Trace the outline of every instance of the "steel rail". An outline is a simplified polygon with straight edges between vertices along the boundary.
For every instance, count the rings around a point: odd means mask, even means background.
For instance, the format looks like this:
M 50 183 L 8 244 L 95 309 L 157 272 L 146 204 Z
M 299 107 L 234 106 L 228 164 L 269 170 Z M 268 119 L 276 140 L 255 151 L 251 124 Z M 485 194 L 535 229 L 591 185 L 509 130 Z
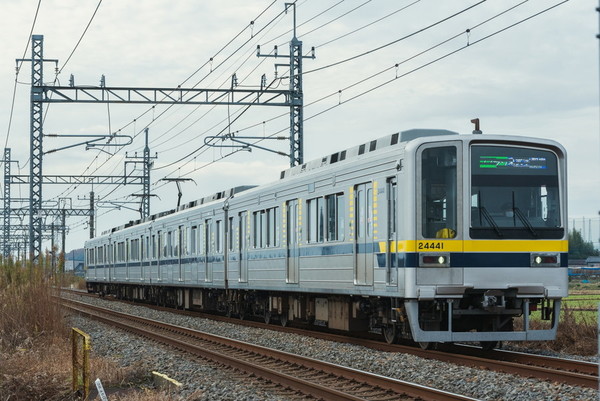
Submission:
M 429 400 L 465 401 L 475 399 L 440 390 L 329 363 L 306 357 L 247 343 L 178 326 L 171 325 L 71 300 L 62 299 L 63 305 L 81 313 L 85 313 L 93 318 L 157 341 L 234 368 L 295 389 L 303 393 L 320 399 L 337 400 L 393 399 L 394 394 L 398 397 L 410 396 L 416 399 Z M 236 356 L 227 355 L 221 350 L 213 351 L 204 346 L 190 344 L 189 337 L 224 345 L 241 351 L 279 360 L 284 367 L 297 366 L 335 376 L 336 380 L 355 381 L 360 386 L 368 385 L 383 395 L 366 398 L 354 395 L 344 390 L 339 390 L 328 386 L 303 379 L 297 374 L 290 374 L 270 368 L 263 362 L 258 365 Z M 177 333 L 189 339 L 175 339 L 172 335 L 158 333 L 131 325 L 135 322 L 160 328 L 171 333 Z M 100 315 L 102 314 L 116 316 L 119 320 Z
M 415 346 L 399 344 L 389 344 L 377 340 L 291 327 L 284 327 L 247 320 L 240 320 L 221 316 L 195 312 L 183 311 L 183 313 L 223 321 L 232 322 L 243 325 L 298 334 L 326 340 L 357 345 L 386 352 L 401 352 L 428 359 L 432 359 L 460 365 L 486 369 L 528 377 L 593 388 L 597 388 L 599 384 L 598 371 L 598 364 L 589 362 L 524 353 L 511 352 L 503 350 L 483 351 L 477 347 L 472 347 L 460 345 L 443 346 L 441 350 L 424 350 Z M 177 313 L 181 313 L 170 308 L 158 307 L 158 309 Z

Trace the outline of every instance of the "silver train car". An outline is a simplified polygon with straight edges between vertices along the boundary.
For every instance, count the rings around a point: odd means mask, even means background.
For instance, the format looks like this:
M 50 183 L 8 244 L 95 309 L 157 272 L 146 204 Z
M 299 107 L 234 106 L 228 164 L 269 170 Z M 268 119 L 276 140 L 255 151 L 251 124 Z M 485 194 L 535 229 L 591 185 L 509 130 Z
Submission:
M 112 229 L 85 243 L 87 290 L 188 309 L 211 310 L 242 317 L 255 316 L 284 324 L 293 321 L 341 330 L 380 332 L 389 343 L 407 337 L 426 347 L 440 342 L 475 341 L 489 348 L 501 341 L 548 340 L 555 339 L 561 299 L 567 295 L 568 239 L 565 149 L 555 141 L 500 135 L 462 135 L 446 130 L 407 130 L 282 171 L 279 181 L 257 187 L 238 187 L 189 203 L 179 208 Z M 541 310 L 542 323 L 531 324 L 530 313 Z

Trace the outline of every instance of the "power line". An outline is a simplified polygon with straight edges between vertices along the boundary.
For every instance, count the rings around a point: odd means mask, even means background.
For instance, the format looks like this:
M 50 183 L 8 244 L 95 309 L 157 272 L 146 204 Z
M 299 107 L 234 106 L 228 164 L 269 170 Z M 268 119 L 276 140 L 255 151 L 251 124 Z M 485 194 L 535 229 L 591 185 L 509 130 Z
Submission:
M 56 76 L 58 76 L 66 66 L 77 49 L 84 37 L 91 24 L 94 19 L 103 0 L 99 0 L 99 1 L 91 17 L 86 26 L 79 39 L 75 45 L 73 49 L 60 69 L 56 74 Z
M 15 79 L 12 96 L 10 113 L 5 142 L 4 148 L 7 148 L 12 124 L 12 119 L 13 115 L 16 96 L 16 92 L 18 81 L 18 77 L 20 70 L 21 65 L 17 64 L 16 71 Z M 30 39 L 33 33 L 34 28 L 36 23 L 40 8 L 42 0 L 39 0 L 36 9 L 34 17 L 23 55 L 22 54 L 21 60 L 25 59 L 26 54 L 29 47 Z
M 259 18 L 270 8 L 277 2 L 275 0 L 259 13 L 258 16 L 239 32 L 229 41 L 224 45 L 208 60 L 200 67 L 185 79 L 179 86 L 180 87 L 188 81 L 198 72 L 203 68 L 210 64 L 215 57 L 221 53 L 242 34 L 249 28 L 253 26 L 255 21 Z M 115 132 L 120 132 L 124 129 L 133 124 L 142 117 L 155 110 L 155 105 L 148 109 Z M 161 112 L 157 117 L 153 117 L 152 121 L 146 126 L 151 126 L 153 122 L 165 114 L 174 105 L 169 105 L 166 109 Z M 211 68 L 210 72 L 197 83 L 194 88 L 214 71 L 221 66 L 225 62 L 221 62 L 216 68 Z M 282 11 L 273 19 L 266 24 L 259 32 L 259 33 L 267 27 L 277 18 L 286 12 Z M 136 138 L 144 129 L 145 127 L 133 134 L 133 138 Z M 239 46 L 226 60 L 241 49 Z M 91 166 L 91 162 L 86 169 L 87 171 Z M 63 193 L 70 191 L 68 187 Z M 255 37 L 254 33 L 251 37 Z M 68 193 L 72 193 L 73 189 Z M 249 39 L 244 44 L 248 43 Z M 107 160 L 103 165 L 106 164 Z
M 435 45 L 404 60 L 356 82 L 341 89 L 307 104 L 306 107 L 308 107 L 333 96 L 338 95 L 344 91 L 363 83 L 395 68 L 402 64 L 407 62 L 457 38 L 464 35 L 466 32 L 461 32 Z M 475 25 L 467 30 L 468 33 L 489 22 L 527 2 L 529 0 L 525 0 Z M 185 159 L 201 149 L 203 148 L 200 147 L 193 152 L 173 163 L 164 167 L 167 167 Z M 341 103 L 307 119 L 313 118 L 342 104 L 354 99 L 352 98 Z M 252 128 L 265 123 L 265 121 L 235 131 L 240 132 Z M 268 122 L 286 116 L 288 113 L 283 113 L 266 121 Z M 279 134 L 285 130 L 284 128 L 271 135 L 272 136 Z M 422 68 L 430 64 L 426 64 L 418 68 Z M 410 71 L 407 75 L 417 70 L 413 71 Z M 400 78 L 401 76 L 396 77 Z M 377 87 L 372 88 L 376 89 Z
M 336 62 L 320 67 L 310 70 L 304 72 L 304 75 L 319 71 L 351 61 L 360 58 L 378 51 L 404 40 L 423 32 L 451 19 L 470 10 L 475 7 L 487 1 L 488 0 L 481 0 L 481 1 L 462 10 L 414 32 L 380 46 L 367 51 L 345 59 L 340 60 Z
M 332 106 L 318 113 L 307 118 L 306 120 L 309 120 L 351 101 L 363 96 L 392 82 L 400 78 L 402 78 L 433 64 L 461 51 L 473 46 L 514 27 L 545 13 L 571 0 L 565 0 L 527 17 L 492 33 L 477 40 L 445 54 L 433 60 L 411 70 L 403 74 L 397 76 L 358 94 L 344 101 L 340 101 L 337 105 Z
M 569 1 L 565 0 L 538 12 L 496 31 L 473 42 L 468 43 L 463 46 L 445 54 L 433 60 L 423 64 L 405 73 L 383 82 L 368 89 L 350 98 L 317 113 L 305 119 L 307 121 L 317 117 L 340 106 L 365 95 L 371 92 L 409 75 L 448 57 L 483 41 L 545 13 Z M 353 87 L 385 72 L 395 68 L 399 65 L 408 61 L 456 38 L 465 34 L 467 32 L 463 32 L 453 36 L 401 62 L 382 70 L 377 73 L 344 88 L 344 90 Z M 471 31 L 527 2 L 529 0 L 525 0 L 468 29 L 467 31 Z M 321 98 L 306 105 L 308 107 L 317 103 L 325 99 L 338 94 L 341 90 Z M 267 136 L 272 137 L 284 132 L 286 127 Z M 259 140 L 254 143 L 261 142 Z
M 405 6 L 399 8 L 373 21 L 351 31 L 332 39 L 325 42 L 319 45 L 315 46 L 315 48 L 319 48 L 327 45 L 353 34 L 382 21 L 410 7 L 420 2 L 422 0 L 416 0 L 411 3 Z
M 213 57 L 212 57 L 193 73 L 184 80 L 179 86 L 181 86 L 188 81 L 198 72 L 203 68 L 210 64 L 214 58 L 225 50 L 231 43 L 250 27 L 253 27 L 255 21 L 265 13 L 270 8 L 277 2 L 274 0 L 271 4 L 264 9 L 259 15 L 229 41 L 218 50 Z M 221 66 L 236 53 L 256 35 L 253 34 L 251 38 L 245 41 L 243 45 L 234 50 L 232 54 L 214 68 L 213 68 L 199 81 L 193 86 L 194 88 L 198 85 L 215 70 Z M 154 110 L 154 106 L 151 107 L 139 116 L 121 128 L 116 132 L 119 132 L 134 123 L 143 116 Z M 151 123 L 147 124 L 148 128 L 152 123 L 165 114 L 165 113 L 174 106 L 170 105 L 157 116 L 152 119 Z M 278 15 L 266 24 L 257 34 L 261 32 L 272 23 L 280 16 L 284 15 L 286 11 L 281 11 Z M 144 130 L 142 129 L 133 135 L 134 139 Z

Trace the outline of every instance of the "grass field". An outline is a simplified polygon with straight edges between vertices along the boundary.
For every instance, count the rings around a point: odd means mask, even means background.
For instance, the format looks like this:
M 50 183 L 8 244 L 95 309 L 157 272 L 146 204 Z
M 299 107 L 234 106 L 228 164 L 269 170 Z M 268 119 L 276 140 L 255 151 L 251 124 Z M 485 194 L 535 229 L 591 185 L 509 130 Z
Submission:
M 568 309 L 573 314 L 577 322 L 580 323 L 597 326 L 598 322 L 598 309 L 600 302 L 600 281 L 587 283 L 575 282 L 570 283 L 569 288 L 569 296 L 563 300 L 561 318 Z

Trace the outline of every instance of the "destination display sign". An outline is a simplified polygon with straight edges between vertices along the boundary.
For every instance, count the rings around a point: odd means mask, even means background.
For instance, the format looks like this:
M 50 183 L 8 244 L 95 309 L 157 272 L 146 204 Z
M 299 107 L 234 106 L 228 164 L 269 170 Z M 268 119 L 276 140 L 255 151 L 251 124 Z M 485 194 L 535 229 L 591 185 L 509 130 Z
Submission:
M 479 168 L 492 169 L 533 169 L 538 170 L 547 168 L 547 159 L 543 157 L 504 156 L 495 156 L 481 155 L 479 158 Z

